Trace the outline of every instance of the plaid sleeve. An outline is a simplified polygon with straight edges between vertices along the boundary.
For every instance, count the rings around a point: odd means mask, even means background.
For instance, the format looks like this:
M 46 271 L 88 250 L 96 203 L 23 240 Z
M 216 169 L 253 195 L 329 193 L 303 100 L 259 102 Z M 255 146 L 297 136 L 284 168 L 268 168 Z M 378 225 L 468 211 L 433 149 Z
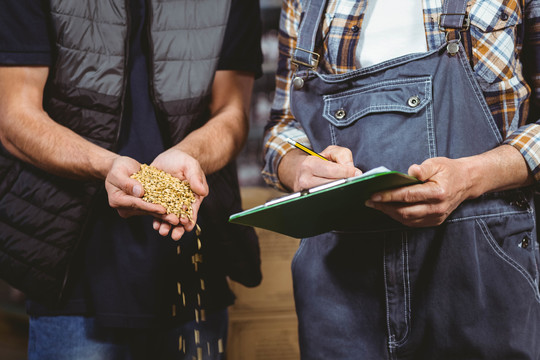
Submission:
M 264 164 L 262 175 L 267 184 L 285 192 L 285 189 L 278 179 L 277 170 L 281 160 L 285 154 L 294 148 L 286 142 L 287 137 L 309 146 L 309 141 L 301 126 L 295 119 L 290 110 L 289 94 L 293 70 L 290 60 L 296 44 L 298 28 L 302 10 L 300 0 L 285 0 L 282 7 L 279 28 L 279 53 L 278 68 L 276 72 L 276 83 L 275 94 L 270 119 L 265 128 L 264 145 Z
M 537 181 L 540 181 L 540 125 L 536 124 L 529 124 L 529 125 L 522 127 L 513 133 L 506 139 L 504 143 L 516 147 L 521 153 L 525 159 L 533 175 Z
M 532 173 L 537 181 L 540 181 L 540 78 L 540 0 L 531 0 L 526 3 L 524 18 L 525 26 L 524 31 L 525 35 L 524 40 L 522 56 L 524 65 L 524 73 L 532 89 L 530 100 L 529 124 L 522 126 L 508 136 L 504 143 L 516 147 L 524 157 Z

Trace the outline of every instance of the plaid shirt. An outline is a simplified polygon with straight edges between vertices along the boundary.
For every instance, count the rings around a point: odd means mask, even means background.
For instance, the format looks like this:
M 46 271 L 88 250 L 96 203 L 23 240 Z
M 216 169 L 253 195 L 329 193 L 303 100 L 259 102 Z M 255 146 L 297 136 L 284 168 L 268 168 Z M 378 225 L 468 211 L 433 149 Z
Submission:
M 536 179 L 540 180 L 540 123 L 536 124 L 536 115 L 529 111 L 529 104 L 540 103 L 540 0 L 473 0 L 468 3 L 467 9 L 471 22 L 470 30 L 462 38 L 473 68 L 494 118 L 507 144 L 515 146 L 523 155 Z M 300 125 L 291 114 L 289 100 L 289 91 L 294 71 L 290 59 L 296 46 L 297 32 L 305 0 L 284 0 L 280 19 L 279 58 L 276 80 L 276 91 L 270 119 L 265 132 L 265 165 L 261 174 L 267 183 L 279 189 L 285 190 L 277 178 L 277 168 L 283 156 L 294 148 L 284 140 L 289 137 L 309 146 L 309 141 Z M 361 27 L 366 6 L 368 0 L 329 0 L 321 28 L 323 41 L 320 66 L 323 72 L 335 74 L 345 73 L 356 69 L 355 55 L 360 33 L 350 29 L 355 25 Z M 428 49 L 435 49 L 445 43 L 445 34 L 439 30 L 438 19 L 442 9 L 442 0 L 423 0 L 424 25 Z

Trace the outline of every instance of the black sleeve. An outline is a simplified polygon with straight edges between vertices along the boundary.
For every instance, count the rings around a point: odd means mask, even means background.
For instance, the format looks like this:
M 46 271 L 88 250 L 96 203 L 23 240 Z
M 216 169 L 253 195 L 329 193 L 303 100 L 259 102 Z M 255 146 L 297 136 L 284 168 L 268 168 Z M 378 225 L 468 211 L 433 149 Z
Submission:
M 261 22 L 259 0 L 232 0 L 231 8 L 218 66 L 218 70 L 237 70 L 250 72 L 254 73 L 256 78 L 262 76 Z
M 1 0 L 0 13 L 0 64 L 5 65 L 51 65 L 52 57 L 49 14 L 47 1 L 43 0 Z

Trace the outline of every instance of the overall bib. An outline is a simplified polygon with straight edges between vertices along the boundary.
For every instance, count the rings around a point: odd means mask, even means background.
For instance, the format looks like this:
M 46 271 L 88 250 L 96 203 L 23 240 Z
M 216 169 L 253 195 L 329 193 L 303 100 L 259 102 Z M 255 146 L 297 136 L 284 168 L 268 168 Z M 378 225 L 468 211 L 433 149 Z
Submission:
M 359 219 L 353 227 L 302 240 L 292 265 L 302 359 L 536 359 L 540 359 L 540 322 L 539 255 L 531 188 L 524 188 L 490 194 L 462 203 L 441 226 L 427 228 L 408 228 L 379 213 L 375 221 Z M 293 61 L 299 65 L 291 88 L 291 105 L 294 116 L 303 126 L 315 151 L 321 151 L 331 144 L 351 148 L 356 166 L 365 171 L 380 165 L 406 173 L 410 165 L 437 156 L 456 158 L 483 153 L 499 145 L 503 140 L 488 107 L 459 40 L 450 40 L 438 49 L 404 56 L 344 74 L 322 74 L 314 63 L 319 23 L 325 8 L 324 0 L 313 0 L 306 8 Z M 447 29 L 459 29 L 451 33 L 456 37 L 463 24 L 466 0 L 449 0 L 444 3 L 442 25 Z

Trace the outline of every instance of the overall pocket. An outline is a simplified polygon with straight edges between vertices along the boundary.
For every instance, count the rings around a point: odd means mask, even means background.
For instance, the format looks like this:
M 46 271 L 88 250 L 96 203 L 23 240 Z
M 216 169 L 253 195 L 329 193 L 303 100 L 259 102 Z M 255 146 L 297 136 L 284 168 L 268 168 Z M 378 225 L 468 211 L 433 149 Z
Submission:
M 476 226 L 481 236 L 489 246 L 487 246 L 487 256 L 494 257 L 492 262 L 499 265 L 501 270 L 497 276 L 499 280 L 502 284 L 506 281 L 514 282 L 521 277 L 522 286 L 528 286 L 540 304 L 539 280 L 538 245 L 532 226 L 534 223 L 532 213 L 521 213 L 523 214 L 502 215 L 498 217 L 494 217 L 480 218 L 476 219 Z
M 324 104 L 323 117 L 328 123 L 329 136 L 332 144 L 347 147 L 353 152 L 355 165 L 364 171 L 381 165 L 393 170 L 405 172 L 412 163 L 420 163 L 426 159 L 437 155 L 436 150 L 432 104 L 432 76 L 419 76 L 416 77 L 382 81 L 335 94 L 323 96 Z

